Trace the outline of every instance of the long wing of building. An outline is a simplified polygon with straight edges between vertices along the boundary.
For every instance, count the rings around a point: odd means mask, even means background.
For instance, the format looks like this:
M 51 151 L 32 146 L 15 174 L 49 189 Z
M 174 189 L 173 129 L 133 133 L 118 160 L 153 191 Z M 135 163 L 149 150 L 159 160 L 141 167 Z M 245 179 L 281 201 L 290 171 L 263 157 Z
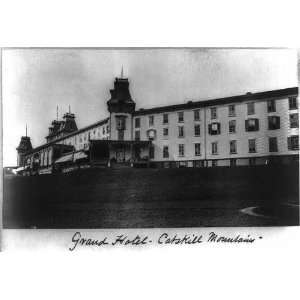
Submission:
M 111 98 L 107 101 L 108 117 L 84 128 L 78 129 L 76 124 L 75 115 L 69 112 L 64 115 L 63 120 L 54 120 L 49 128 L 49 133 L 46 138 L 46 143 L 33 149 L 29 137 L 22 137 L 17 149 L 18 155 L 18 166 L 22 168 L 22 174 L 39 174 L 57 172 L 61 171 L 65 172 L 78 168 L 98 166 L 126 165 L 130 166 L 193 167 L 236 166 L 281 163 L 288 164 L 299 160 L 298 87 L 247 94 L 224 98 L 201 101 L 190 101 L 183 104 L 136 110 L 136 104 L 130 95 L 128 78 L 115 78 L 114 87 L 111 91 Z

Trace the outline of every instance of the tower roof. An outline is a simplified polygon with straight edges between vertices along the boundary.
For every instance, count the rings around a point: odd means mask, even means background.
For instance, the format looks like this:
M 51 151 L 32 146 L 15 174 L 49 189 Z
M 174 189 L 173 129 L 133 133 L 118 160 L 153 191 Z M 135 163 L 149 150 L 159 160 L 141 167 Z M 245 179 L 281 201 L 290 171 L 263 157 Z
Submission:
M 26 152 L 31 150 L 32 149 L 32 145 L 31 142 L 30 137 L 26 136 L 22 136 L 19 145 L 16 149 L 18 152 Z
M 119 112 L 123 111 L 124 112 L 130 112 L 134 111 L 135 107 L 135 102 L 132 100 L 129 89 L 129 83 L 128 78 L 115 78 L 114 87 L 115 88 L 110 90 L 111 97 L 108 101 L 107 103 L 109 111 Z

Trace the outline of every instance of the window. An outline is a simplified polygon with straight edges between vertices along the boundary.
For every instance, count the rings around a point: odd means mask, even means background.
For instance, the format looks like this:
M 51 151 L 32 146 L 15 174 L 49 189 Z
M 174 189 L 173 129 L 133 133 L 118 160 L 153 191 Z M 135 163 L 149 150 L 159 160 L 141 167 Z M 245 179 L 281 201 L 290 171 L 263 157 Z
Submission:
M 230 120 L 229 123 L 229 133 L 235 133 L 236 131 L 236 120 Z
M 290 128 L 297 128 L 299 127 L 298 120 L 298 113 L 294 113 L 296 114 L 290 114 Z
M 249 153 L 255 153 L 256 151 L 256 140 L 254 139 L 249 139 L 248 142 L 249 149 Z
M 163 149 L 163 158 L 169 158 L 169 147 L 168 146 L 164 146 Z
M 249 103 L 247 103 L 247 111 L 248 115 L 256 114 L 255 113 L 255 105 L 254 107 L 255 103 L 253 102 Z
M 216 119 L 217 117 L 217 108 L 216 109 L 215 107 L 210 109 L 211 111 L 211 119 Z
M 163 124 L 168 124 L 168 114 L 163 114 Z
M 119 130 L 118 133 L 118 140 L 124 140 L 124 131 L 123 130 Z
M 295 97 L 289 97 L 289 110 L 293 110 L 298 108 L 297 102 L 297 98 Z
M 245 120 L 245 130 L 248 131 L 258 131 L 259 129 L 259 120 L 257 119 L 247 119 L 249 120 Z
M 212 145 L 212 154 L 214 155 L 218 154 L 218 143 L 216 142 L 214 142 L 210 145 Z
M 163 128 L 163 136 L 166 137 L 168 136 L 168 128 Z
M 153 126 L 154 124 L 154 116 L 149 116 L 149 126 Z
M 194 121 L 200 121 L 200 110 L 194 110 Z
M 299 150 L 299 136 L 297 135 L 293 136 L 288 137 L 288 150 Z
M 195 136 L 200 136 L 200 125 L 198 124 L 194 126 L 194 132 Z
M 236 140 L 231 140 L 230 143 L 230 154 L 236 154 L 237 152 L 237 144 Z
M 150 159 L 154 159 L 154 145 L 151 145 L 149 148 L 149 157 Z
M 229 105 L 228 108 L 228 113 L 229 117 L 234 117 L 235 115 L 235 105 Z
M 269 140 L 269 152 L 278 152 L 278 148 L 277 139 L 276 137 L 270 137 Z
M 216 122 L 212 123 L 208 125 L 208 130 L 210 135 L 216 135 L 221 133 L 221 124 Z
M 140 118 L 135 118 L 135 128 L 140 128 Z
M 108 126 L 107 124 L 106 129 L 107 135 L 109 132 L 109 124 Z
M 125 130 L 125 121 L 126 123 L 125 117 L 122 116 L 120 117 L 121 116 L 117 117 L 117 130 Z
M 201 144 L 200 143 L 196 143 L 195 146 L 195 156 L 200 156 L 201 154 Z
M 267 109 L 269 113 L 272 112 L 276 112 L 276 104 L 275 100 L 268 100 L 267 103 Z
M 184 156 L 184 144 L 179 144 L 179 148 L 178 146 L 179 152 L 179 156 L 182 157 Z
M 184 122 L 184 112 L 178 112 L 178 122 Z
M 236 162 L 238 161 L 234 158 L 232 159 L 230 159 L 230 166 L 233 166 L 231 167 L 236 166 Z
M 249 159 L 249 164 L 250 166 L 254 166 L 256 163 L 256 158 L 254 157 L 250 158 Z
M 280 117 L 278 116 L 272 116 L 268 117 L 268 126 L 269 130 L 273 130 L 280 129 Z
M 140 131 L 138 130 L 139 131 L 135 131 L 135 140 L 140 140 Z
M 105 135 L 105 127 L 103 127 L 102 130 L 103 135 Z
M 183 126 L 179 126 L 178 129 L 178 136 L 181 138 L 185 137 L 184 136 L 184 127 Z

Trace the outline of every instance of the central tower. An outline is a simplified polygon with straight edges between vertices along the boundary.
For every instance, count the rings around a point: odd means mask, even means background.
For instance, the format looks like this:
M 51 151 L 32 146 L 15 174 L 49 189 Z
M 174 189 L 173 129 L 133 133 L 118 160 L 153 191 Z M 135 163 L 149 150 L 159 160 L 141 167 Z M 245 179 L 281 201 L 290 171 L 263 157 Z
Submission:
M 132 100 L 129 89 L 129 82 L 127 78 L 116 78 L 114 84 L 114 89 L 110 90 L 111 98 L 107 102 L 108 110 L 110 113 L 110 140 L 132 140 L 132 114 L 135 110 L 135 102 Z

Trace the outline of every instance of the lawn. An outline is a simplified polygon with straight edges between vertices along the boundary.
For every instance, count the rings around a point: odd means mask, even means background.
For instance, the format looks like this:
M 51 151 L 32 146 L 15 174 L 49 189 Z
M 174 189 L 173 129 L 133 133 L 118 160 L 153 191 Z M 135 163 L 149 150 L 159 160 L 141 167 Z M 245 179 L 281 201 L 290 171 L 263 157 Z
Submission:
M 82 170 L 67 174 L 4 178 L 3 224 L 5 228 L 132 228 L 177 227 L 225 226 L 266 226 L 299 225 L 299 219 L 299 186 L 298 165 L 291 166 L 260 166 L 250 167 L 197 169 L 193 168 L 171 169 L 137 169 L 133 168 L 111 169 L 92 169 Z M 265 217 L 245 214 L 240 210 L 248 207 L 257 207 L 257 211 Z

